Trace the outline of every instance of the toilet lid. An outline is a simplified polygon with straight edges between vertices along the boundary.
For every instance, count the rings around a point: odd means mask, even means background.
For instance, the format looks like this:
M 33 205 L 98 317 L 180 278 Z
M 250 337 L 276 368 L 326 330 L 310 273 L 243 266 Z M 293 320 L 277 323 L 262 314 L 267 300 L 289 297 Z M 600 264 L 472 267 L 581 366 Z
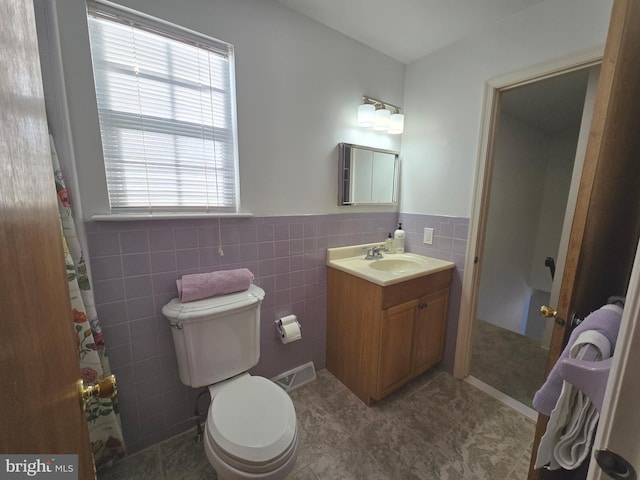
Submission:
M 213 439 L 218 446 L 228 454 L 243 461 L 260 464 L 269 461 L 284 453 L 294 439 L 296 430 L 296 416 L 293 403 L 285 391 L 272 382 L 262 377 L 254 376 L 246 376 L 235 381 L 226 386 L 213 398 L 207 422 Z

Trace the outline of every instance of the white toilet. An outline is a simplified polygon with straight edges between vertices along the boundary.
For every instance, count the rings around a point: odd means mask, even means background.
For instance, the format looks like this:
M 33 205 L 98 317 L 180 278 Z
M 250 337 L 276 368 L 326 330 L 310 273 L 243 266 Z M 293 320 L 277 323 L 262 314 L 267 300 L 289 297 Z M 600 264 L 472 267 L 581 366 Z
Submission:
M 285 478 L 293 468 L 297 457 L 298 435 L 296 415 L 293 403 L 285 391 L 270 380 L 248 374 L 247 370 L 257 364 L 260 352 L 260 306 L 265 294 L 261 288 L 253 285 L 246 291 L 184 303 L 175 298 L 161 309 L 171 324 L 181 382 L 194 388 L 208 386 L 212 400 L 206 421 L 204 446 L 207 457 L 222 480 L 239 480 L 252 479 L 277 480 Z

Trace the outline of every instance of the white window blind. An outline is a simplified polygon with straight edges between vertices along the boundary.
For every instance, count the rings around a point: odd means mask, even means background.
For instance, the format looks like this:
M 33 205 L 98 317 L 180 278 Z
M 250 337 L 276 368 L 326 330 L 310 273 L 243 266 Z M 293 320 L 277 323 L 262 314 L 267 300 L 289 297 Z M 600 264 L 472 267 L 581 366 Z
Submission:
M 235 107 L 232 46 L 188 31 L 98 3 L 89 5 L 88 18 L 96 93 L 111 213 L 166 212 L 236 212 L 238 196 Z

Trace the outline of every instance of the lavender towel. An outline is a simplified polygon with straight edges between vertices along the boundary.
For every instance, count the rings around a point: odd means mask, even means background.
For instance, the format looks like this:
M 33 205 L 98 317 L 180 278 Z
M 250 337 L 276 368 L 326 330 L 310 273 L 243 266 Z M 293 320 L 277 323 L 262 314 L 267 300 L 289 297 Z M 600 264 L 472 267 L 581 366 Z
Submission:
M 254 278 L 253 274 L 249 269 L 239 269 L 213 272 L 201 274 L 186 275 L 176 281 L 180 302 L 188 302 L 219 295 L 227 294 L 245 290 L 249 288 Z
M 564 358 L 568 358 L 570 353 L 571 348 L 580 334 L 585 331 L 589 330 L 593 330 L 598 332 L 605 336 L 611 345 L 611 355 L 614 352 L 622 314 L 622 308 L 618 305 L 608 304 L 591 313 L 572 331 L 568 342 L 560 357 L 550 372 L 546 381 L 539 390 L 535 394 L 532 402 L 535 409 L 542 414 L 549 416 L 556 405 L 558 401 L 562 387 L 563 381 L 559 373 L 559 361 Z

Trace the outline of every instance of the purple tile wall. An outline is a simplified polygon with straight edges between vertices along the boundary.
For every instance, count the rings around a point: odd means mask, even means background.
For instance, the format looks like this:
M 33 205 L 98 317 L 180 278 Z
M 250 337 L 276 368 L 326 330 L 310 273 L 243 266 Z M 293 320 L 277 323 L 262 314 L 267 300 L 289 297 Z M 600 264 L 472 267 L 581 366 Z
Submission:
M 326 248 L 379 241 L 383 242 L 388 232 L 395 229 L 398 213 L 377 213 L 266 217 L 242 219 L 222 219 L 220 223 L 224 257 L 217 254 L 218 220 L 164 220 L 121 222 L 90 222 L 86 224 L 96 303 L 113 372 L 118 377 L 120 409 L 125 439 L 130 454 L 194 426 L 191 419 L 198 390 L 185 387 L 178 378 L 175 352 L 168 323 L 161 313 L 162 306 L 177 295 L 175 279 L 187 274 L 246 267 L 255 274 L 255 283 L 267 291 L 261 312 L 261 355 L 259 363 L 251 372 L 268 378 L 312 360 L 317 370 L 325 367 L 326 309 Z M 275 335 L 274 319 L 294 313 L 302 325 L 303 339 L 284 346 Z M 411 231 L 407 230 L 408 248 L 419 253 L 413 246 Z M 418 224 L 420 216 L 410 216 L 405 225 Z M 448 238 L 451 250 L 457 222 Z
M 454 262 L 456 266 L 453 272 L 448 315 L 444 358 L 441 366 L 449 372 L 453 373 L 456 340 L 464 271 L 469 225 L 469 218 L 463 217 L 454 217 L 414 214 L 401 213 L 398 220 L 403 223 L 403 230 L 405 230 L 405 251 Z M 433 245 L 428 245 L 423 243 L 424 228 L 434 228 Z

